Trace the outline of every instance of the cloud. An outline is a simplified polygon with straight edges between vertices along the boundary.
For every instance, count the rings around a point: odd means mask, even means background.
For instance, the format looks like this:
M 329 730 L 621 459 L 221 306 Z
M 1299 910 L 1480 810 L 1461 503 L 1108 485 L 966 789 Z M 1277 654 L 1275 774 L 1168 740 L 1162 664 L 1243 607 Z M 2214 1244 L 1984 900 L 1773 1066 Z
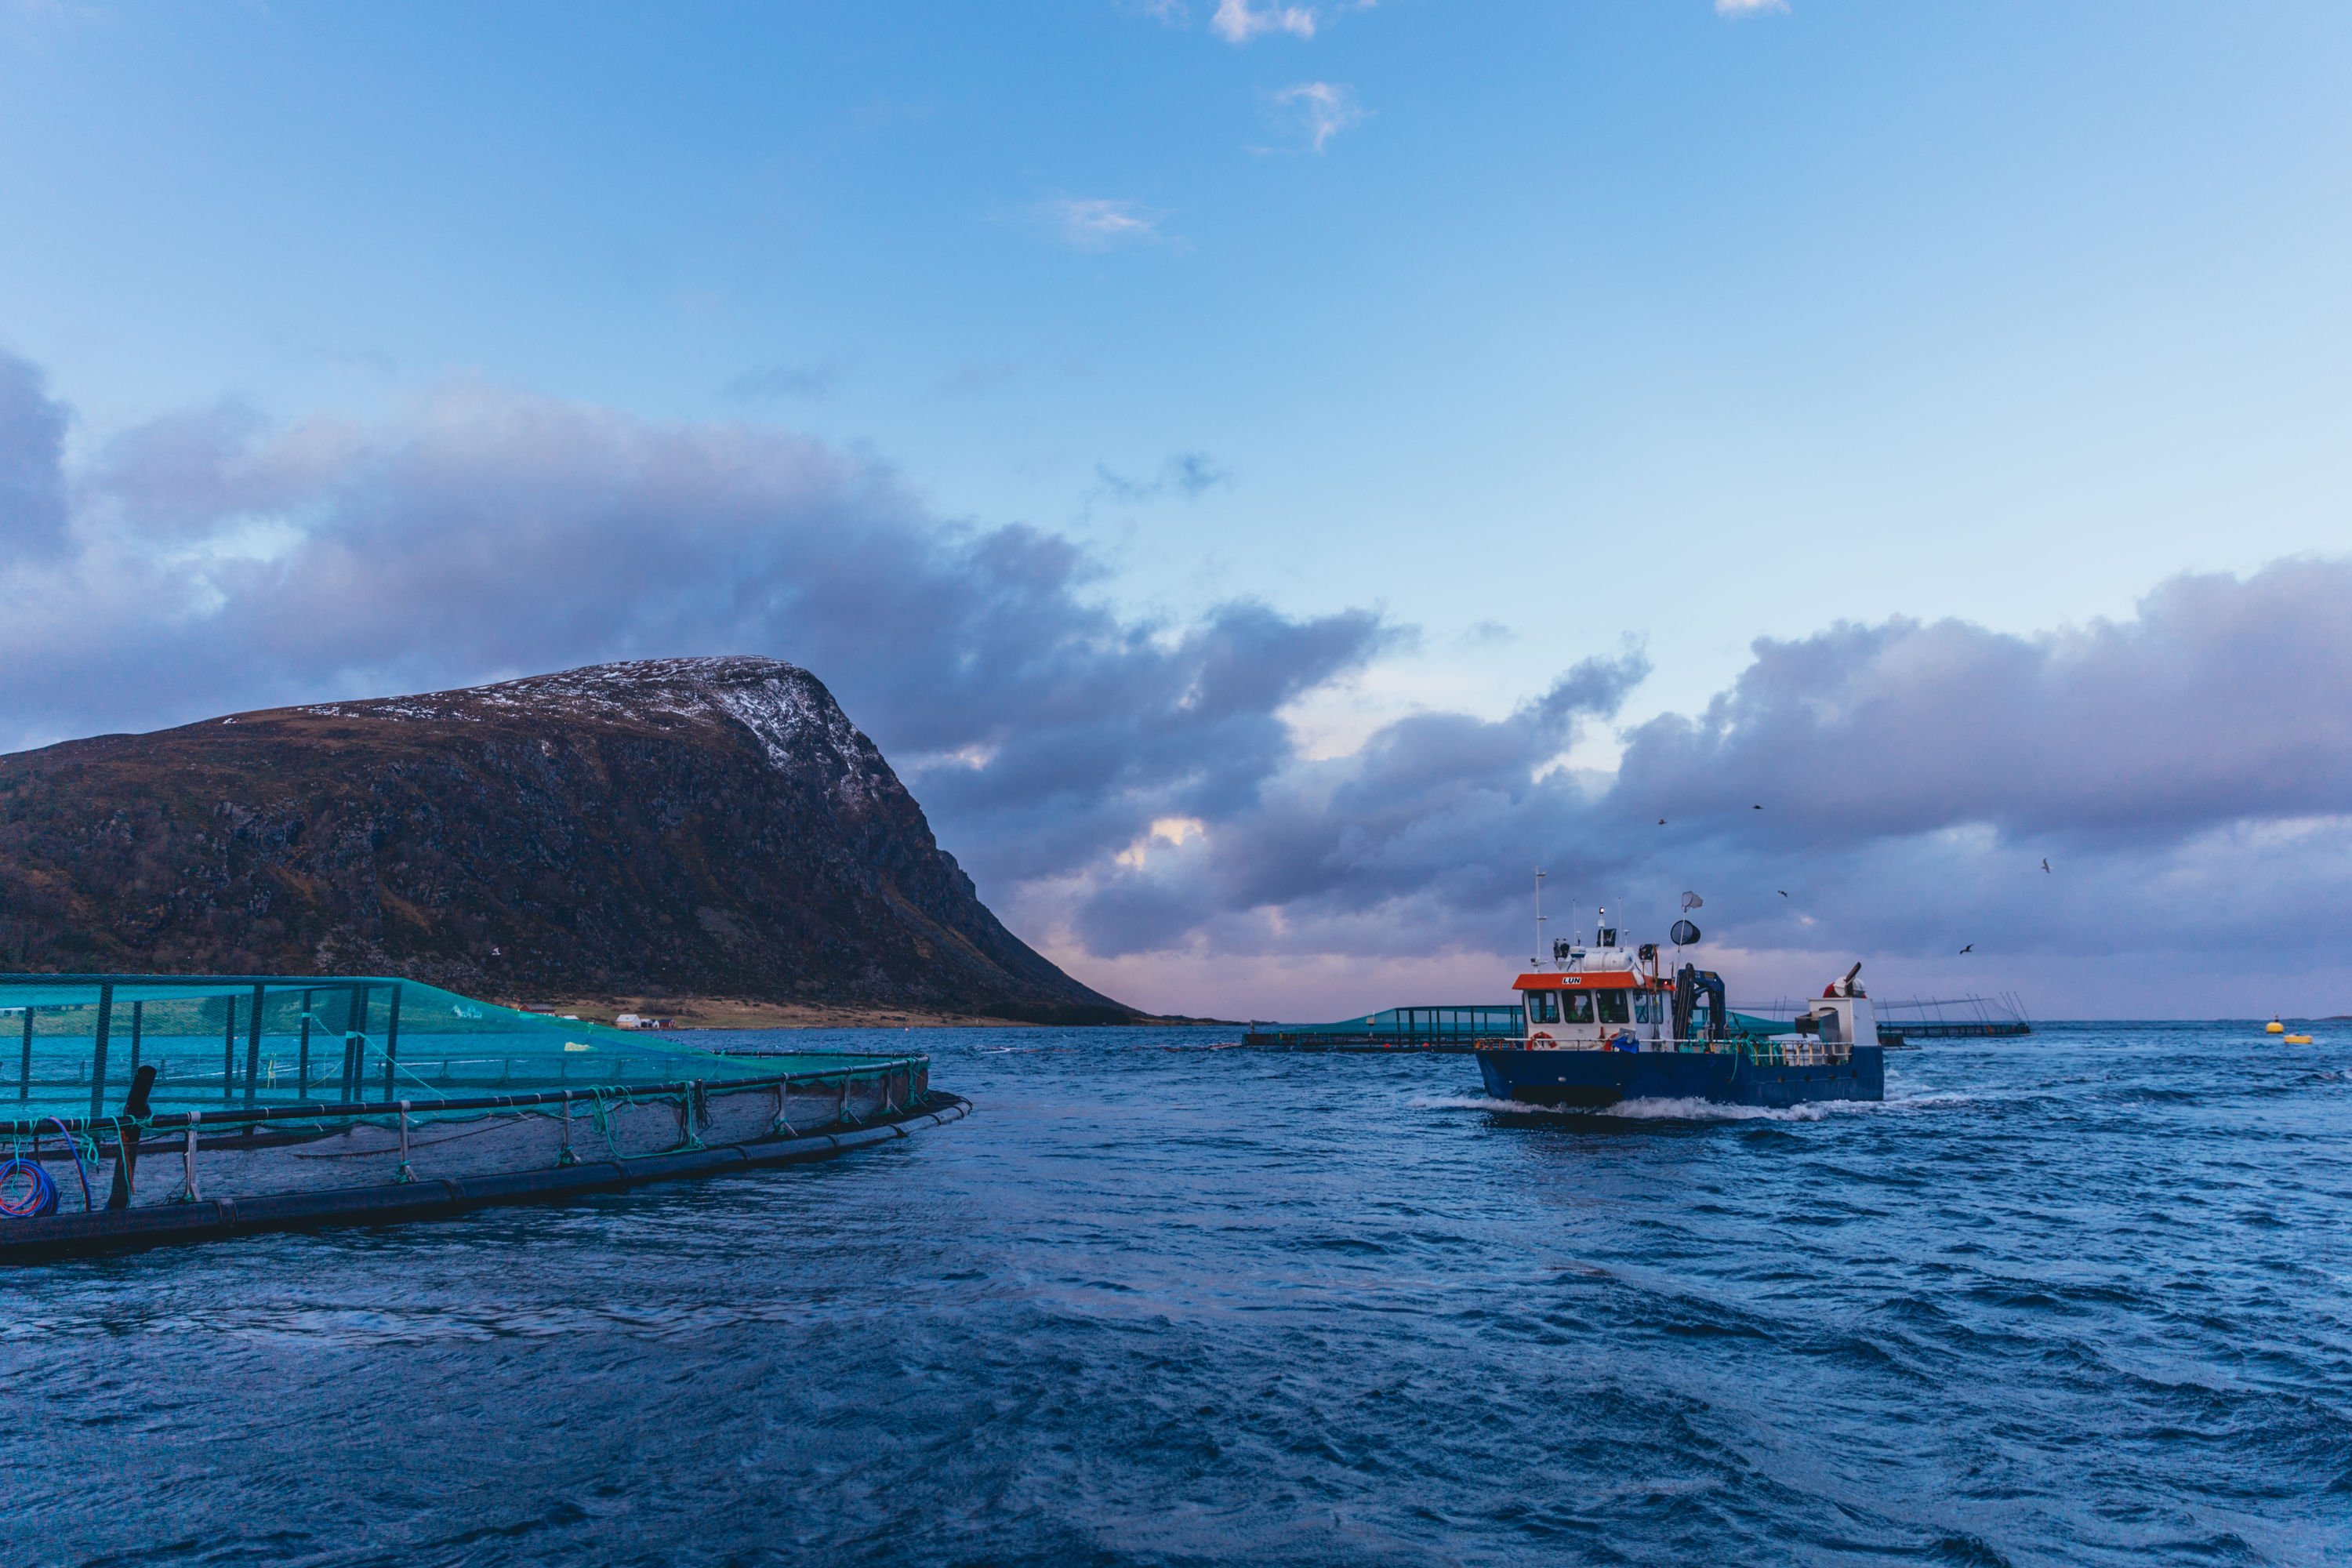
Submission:
M 29 363 L 0 351 L 0 562 L 51 555 L 66 543 L 67 514 L 62 452 L 68 421 L 66 409 L 48 395 L 44 375 Z
M 1171 455 L 1154 478 L 1145 480 L 1130 479 L 1116 473 L 1102 464 L 1096 465 L 1100 492 L 1125 503 L 1139 503 L 1173 496 L 1192 500 L 1214 487 L 1230 481 L 1231 474 L 1221 468 L 1203 452 L 1187 452 Z
M 1160 227 L 1170 214 L 1125 199 L 1056 197 L 1032 204 L 1030 216 L 1063 244 L 1086 251 L 1102 251 L 1130 245 L 1165 243 L 1173 239 Z
M 1344 0 L 1336 4 L 1287 4 L 1281 0 L 1216 0 L 1208 23 L 1212 31 L 1226 41 L 1239 47 L 1268 34 L 1282 34 L 1304 39 L 1312 38 L 1331 17 L 1346 10 L 1373 8 L 1378 0 Z M 1168 26 L 1189 26 L 1193 13 L 1188 0 L 1124 0 L 1120 8 L 1152 18 Z
M 778 362 L 752 367 L 733 378 L 721 389 L 724 396 L 734 402 L 757 403 L 795 398 L 823 399 L 837 385 L 841 378 L 840 367 L 830 363 L 814 364 Z
M 1715 0 L 1714 9 L 1717 15 L 1728 17 L 1743 17 L 1771 14 L 1786 14 L 1790 9 L 1787 0 Z
M 1149 872 L 1094 864 L 1057 890 L 1093 950 L 1113 956 L 1205 939 L 1227 951 L 1397 951 L 1431 939 L 1462 941 L 1461 913 L 1476 923 L 1514 904 L 1517 869 L 1556 845 L 1563 820 L 1583 816 L 1579 783 L 1554 766 L 1589 721 L 1612 716 L 1649 669 L 1638 651 L 1583 660 L 1538 696 L 1496 721 L 1444 711 L 1412 715 L 1380 729 L 1358 752 L 1323 763 L 1295 763 L 1254 795 L 1244 811 L 1209 816 L 1193 854 L 1160 859 Z
M 1320 154 L 1334 136 L 1360 123 L 1366 116 L 1349 86 L 1317 81 L 1298 84 L 1275 93 L 1275 103 L 1297 118 L 1312 151 Z
M 1244 599 L 1182 621 L 1121 615 L 1104 603 L 1102 562 L 1064 537 L 946 520 L 878 462 L 756 423 L 667 424 L 479 385 L 450 387 L 396 420 L 273 426 L 233 401 L 152 419 L 68 458 L 72 416 L 33 365 L 0 359 L 0 741 L 17 745 L 284 702 L 435 689 L 617 658 L 721 652 L 771 653 L 814 668 L 884 747 L 992 903 L 1093 979 L 1140 978 L 1147 1005 L 1301 1014 L 1433 998 L 1386 994 L 1399 973 L 1492 976 L 1456 1000 L 1490 996 L 1526 942 L 1528 873 L 1543 865 L 1565 925 L 1603 901 L 1647 940 L 1686 887 L 1705 892 L 1710 952 L 1747 995 L 1813 987 L 1857 956 L 1919 988 L 2047 984 L 2042 1012 L 2352 1010 L 2342 959 L 2352 919 L 2352 561 L 2317 557 L 2161 582 L 2129 617 L 2023 637 L 1956 620 L 1853 622 L 1753 645 L 1745 669 L 1701 711 L 1614 728 L 1648 668 L 1636 647 L 1585 657 L 1508 711 L 1409 713 L 1340 756 L 1309 756 L 1292 717 L 1406 647 L 1410 630 L 1366 609 L 1303 616 Z M 1151 479 L 1105 479 L 1150 495 L 1195 494 L 1222 477 L 1201 453 L 1179 453 Z M 1603 733 L 1622 747 L 1613 772 L 1577 766 L 1579 741 Z M 1982 969 L 1954 974 L 1952 954 L 1972 942 Z
M 1279 32 L 1304 38 L 1314 37 L 1318 23 L 1313 7 L 1276 3 L 1260 7 L 1246 0 L 1220 0 L 1209 24 L 1213 31 L 1229 42 L 1239 46 L 1265 34 Z
M 1070 542 L 1020 527 L 972 528 L 940 520 L 880 466 L 790 433 L 746 424 L 667 425 L 491 388 L 453 387 L 400 420 L 378 426 L 316 425 L 273 432 L 235 405 L 159 419 L 117 436 L 68 473 L 60 439 L 68 414 L 18 363 L 0 413 L 0 449 L 14 454 L 0 580 L 0 731 L 18 745 L 101 730 L 148 728 L 253 706 L 451 686 L 625 656 L 752 651 L 796 659 L 826 679 L 951 829 L 948 840 L 993 886 L 1111 858 L 1158 820 L 1232 818 L 1294 754 L 1281 709 L 1376 657 L 1397 630 L 1369 611 L 1296 617 L 1252 602 L 1227 603 L 1184 625 L 1117 616 L 1094 598 L 1101 567 Z M 1171 479 L 1209 479 L 1205 459 L 1179 457 Z
M 1349 0 L 1337 4 L 1286 4 L 1280 0 L 1219 0 L 1210 20 L 1211 30 L 1231 44 L 1241 47 L 1262 36 L 1278 33 L 1304 39 L 1313 37 L 1328 21 L 1346 11 L 1373 9 L 1378 0 Z
M 1775 841 L 1809 845 L 1850 843 L 1981 824 L 2013 838 L 2050 835 L 2088 841 L 2168 841 L 2225 822 L 2352 812 L 2352 562 L 2281 561 L 2246 579 L 2210 575 L 2175 577 L 2144 598 L 2135 619 L 2025 638 L 1957 621 L 1841 625 L 1801 641 L 1759 640 L 1749 668 L 1698 719 L 1661 718 L 1632 733 L 1616 790 L 1628 807 L 1685 819 L 1721 820 L 1764 802 Z M 1790 769 L 1793 759 L 1839 759 L 1833 769 Z
M 1029 919 L 1061 923 L 1056 946 L 1118 963 L 1157 952 L 1195 974 L 1275 962 L 1391 961 L 1518 946 L 1529 869 L 1543 865 L 1560 904 L 1607 904 L 1653 939 L 1688 886 L 1709 895 L 1709 940 L 1758 998 L 1817 985 L 1856 955 L 1922 990 L 1995 988 L 2044 976 L 2041 1010 L 2077 1016 L 2244 1012 L 2284 973 L 2336 976 L 2291 1006 L 2352 1008 L 2336 955 L 2352 932 L 2352 561 L 2302 558 L 2240 576 L 2178 576 L 2147 595 L 2131 619 L 2024 637 L 1958 622 L 1839 625 L 1807 638 L 1759 640 L 1740 678 L 1696 717 L 1664 716 L 1631 729 L 1613 774 L 1565 765 L 1580 729 L 1612 716 L 1645 668 L 1636 654 L 1585 661 L 1538 700 L 1497 721 L 1428 712 L 1386 726 L 1353 754 L 1284 767 L 1238 813 L 1201 815 L 1200 836 L 1125 863 L 1098 863 L 1025 887 Z M 2220 941 L 2249 959 L 2227 979 L 2182 959 Z M 1952 954 L 1972 942 L 1985 968 L 1954 974 Z

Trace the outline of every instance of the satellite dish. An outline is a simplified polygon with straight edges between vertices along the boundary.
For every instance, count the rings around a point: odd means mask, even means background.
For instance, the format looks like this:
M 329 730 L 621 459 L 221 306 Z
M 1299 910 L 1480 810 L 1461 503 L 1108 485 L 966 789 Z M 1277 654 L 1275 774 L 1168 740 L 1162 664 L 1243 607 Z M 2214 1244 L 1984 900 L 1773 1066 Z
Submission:
M 1703 906 L 1703 899 L 1694 891 L 1687 891 L 1682 896 L 1681 908 L 1685 911 Z
M 1701 931 L 1695 924 L 1685 919 L 1678 921 L 1670 928 L 1669 936 L 1673 942 L 1678 946 L 1685 946 L 1696 943 L 1701 938 Z

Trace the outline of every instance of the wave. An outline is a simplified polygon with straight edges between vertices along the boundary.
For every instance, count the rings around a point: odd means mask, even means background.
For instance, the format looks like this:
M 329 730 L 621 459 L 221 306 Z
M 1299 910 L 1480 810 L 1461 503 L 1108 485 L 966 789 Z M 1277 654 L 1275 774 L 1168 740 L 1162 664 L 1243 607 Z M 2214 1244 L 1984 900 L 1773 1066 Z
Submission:
M 1696 1098 L 1645 1098 L 1621 1101 L 1606 1107 L 1543 1106 L 1476 1095 L 1428 1095 L 1407 1100 L 1408 1108 L 1419 1110 L 1466 1110 L 1498 1114 L 1570 1119 L 1607 1118 L 1634 1121 L 1814 1122 L 1841 1115 L 1952 1107 L 1971 1103 L 1976 1097 L 1948 1092 L 1890 1099 L 1881 1101 L 1855 1100 L 1816 1101 L 1786 1108 L 1730 1104 Z
M 1823 1121 L 1835 1114 L 1884 1110 L 1885 1102 L 1860 1100 L 1818 1101 L 1783 1108 L 1728 1104 L 1695 1098 L 1648 1098 L 1622 1101 L 1594 1113 L 1631 1120 L 1712 1121 L 1762 1121 L 1792 1122 Z
M 1582 1116 L 1594 1113 L 1584 1108 L 1538 1106 L 1512 1100 L 1501 1100 L 1480 1095 L 1428 1095 L 1410 1098 L 1404 1101 L 1407 1108 L 1416 1110 L 1465 1110 L 1510 1114 L 1533 1115 Z

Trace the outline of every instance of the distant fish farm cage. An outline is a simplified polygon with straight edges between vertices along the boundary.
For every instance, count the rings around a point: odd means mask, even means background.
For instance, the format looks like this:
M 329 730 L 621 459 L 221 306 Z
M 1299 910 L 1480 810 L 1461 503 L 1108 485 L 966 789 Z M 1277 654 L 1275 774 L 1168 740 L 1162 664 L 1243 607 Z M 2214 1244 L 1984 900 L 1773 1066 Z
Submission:
M 1402 1050 L 1467 1054 L 1480 1043 L 1525 1034 L 1524 1013 L 1520 1004 L 1404 1006 L 1328 1024 L 1298 1025 L 1253 1021 L 1241 1044 L 1249 1048 L 1307 1052 L 1375 1052 Z
M 495 1005 L 396 977 L 0 975 L 0 1133 L 10 1157 L 0 1164 L 0 1259 L 338 1223 L 379 1223 L 817 1158 L 963 1115 L 965 1102 L 929 1089 L 928 1057 L 812 1053 L 750 1058 L 721 1056 L 668 1039 Z
M 1295 1052 L 1471 1054 L 1482 1047 L 1518 1041 L 1528 1033 L 1522 1005 L 1407 1005 L 1332 1023 L 1302 1025 L 1252 1021 L 1240 1044 L 1248 1048 Z M 2030 1035 L 2032 1029 L 2019 1000 L 2006 994 L 1998 998 L 1979 997 L 1876 1004 L 1878 1037 L 1882 1044 L 1897 1047 L 1914 1039 Z M 1809 1010 L 1810 1003 L 1783 998 L 1757 1012 L 1727 1009 L 1726 1038 L 1761 1040 L 1795 1032 L 1794 1018 Z
M 2000 995 L 1899 1002 L 1880 1001 L 1876 1005 L 1878 1016 L 1885 1026 L 1897 1030 L 1907 1039 L 2019 1037 L 2032 1034 L 2031 1023 L 2020 998 L 2005 992 Z
M 2005 993 L 1998 995 L 1901 1001 L 1877 1000 L 1874 1003 L 1881 1038 L 1885 1043 L 1896 1044 L 1923 1039 L 2013 1037 L 2030 1036 L 2032 1029 L 2023 1005 L 2016 994 Z M 1773 1003 L 1769 1011 L 1775 1014 L 1801 1013 L 1809 1004 L 1783 1000 Z
M 1241 1043 L 1246 1048 L 1302 1052 L 1370 1053 L 1402 1051 L 1467 1055 L 1484 1047 L 1517 1042 L 1527 1035 L 1524 1005 L 1517 1004 L 1404 1006 L 1319 1026 L 1252 1022 Z M 1760 1038 L 1793 1028 L 1790 1024 L 1730 1011 L 1726 1021 L 1728 1036 Z M 1802 1011 L 1781 1005 L 1781 1012 Z

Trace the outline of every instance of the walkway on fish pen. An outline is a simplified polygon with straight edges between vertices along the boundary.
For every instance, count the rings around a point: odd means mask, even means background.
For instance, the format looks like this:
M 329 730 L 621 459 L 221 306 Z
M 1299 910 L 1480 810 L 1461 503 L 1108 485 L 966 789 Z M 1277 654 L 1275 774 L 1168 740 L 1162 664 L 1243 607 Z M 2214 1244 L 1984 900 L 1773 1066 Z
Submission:
M 1526 1036 L 1525 1012 L 1519 1004 L 1403 1006 L 1333 1023 L 1301 1025 L 1253 1021 L 1241 1044 L 1247 1048 L 1297 1052 L 1380 1053 L 1403 1051 L 1459 1055 L 1517 1042 Z M 1791 1023 L 1732 1011 L 1727 1017 L 1728 1033 L 1735 1037 L 1761 1037 L 1791 1030 Z
M 1245 1048 L 1293 1052 L 1465 1054 L 1517 1041 L 1527 1035 L 1523 1008 L 1517 1004 L 1401 1006 L 1361 1017 L 1320 1024 L 1288 1024 L 1253 1020 L 1240 1043 Z M 1874 1003 L 1881 1044 L 1897 1047 L 1916 1040 L 2026 1036 L 2032 1030 L 2021 1002 L 2011 994 L 2000 996 Z M 1780 999 L 1757 1014 L 1736 1009 L 1727 1013 L 1727 1034 L 1734 1037 L 1760 1038 L 1794 1032 L 1794 1021 L 1811 1004 Z
M 749 1058 L 719 1055 L 674 1040 L 511 1009 L 391 976 L 0 974 L 0 1261 L 323 1225 L 384 1223 L 821 1159 L 959 1119 L 969 1104 L 929 1087 L 929 1057 L 805 1051 Z
M 1873 1005 L 1883 1040 L 1905 1040 L 2023 1037 L 2032 1034 L 2030 1019 L 2019 997 L 2004 992 L 1996 995 L 1899 1001 L 1874 997 Z M 1801 1013 L 1808 1004 L 1783 1000 L 1774 1003 L 1769 1010 L 1774 1013 Z

